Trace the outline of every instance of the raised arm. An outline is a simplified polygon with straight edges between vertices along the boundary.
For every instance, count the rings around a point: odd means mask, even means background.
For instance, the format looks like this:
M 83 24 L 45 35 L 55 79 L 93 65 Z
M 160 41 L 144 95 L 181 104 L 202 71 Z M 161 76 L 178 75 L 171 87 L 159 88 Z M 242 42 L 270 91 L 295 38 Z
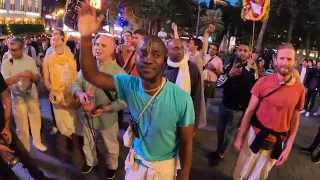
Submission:
M 209 44 L 209 40 L 211 33 L 215 30 L 215 26 L 211 24 L 210 24 L 206 30 L 204 34 L 204 38 L 202 50 L 203 54 L 207 54 Z
M 115 91 L 115 86 L 113 76 L 105 73 L 99 72 L 97 65 L 92 53 L 92 34 L 97 32 L 104 18 L 103 14 L 98 17 L 96 15 L 96 10 L 87 3 L 82 2 L 81 7 L 78 14 L 78 28 L 81 35 L 80 54 L 80 60 L 82 72 L 85 79 L 89 82 L 95 86 L 106 90 L 110 90 Z
M 180 39 L 178 32 L 178 28 L 176 23 L 173 22 L 172 24 L 172 28 L 174 32 L 174 38 L 176 39 Z

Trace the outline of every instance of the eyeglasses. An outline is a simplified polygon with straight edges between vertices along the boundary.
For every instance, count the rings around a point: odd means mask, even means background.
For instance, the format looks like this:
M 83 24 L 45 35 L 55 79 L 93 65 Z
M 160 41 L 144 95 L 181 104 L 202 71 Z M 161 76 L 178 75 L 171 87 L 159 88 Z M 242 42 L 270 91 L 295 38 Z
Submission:
M 13 52 L 17 52 L 21 50 L 22 49 L 14 49 L 10 48 L 9 51 Z

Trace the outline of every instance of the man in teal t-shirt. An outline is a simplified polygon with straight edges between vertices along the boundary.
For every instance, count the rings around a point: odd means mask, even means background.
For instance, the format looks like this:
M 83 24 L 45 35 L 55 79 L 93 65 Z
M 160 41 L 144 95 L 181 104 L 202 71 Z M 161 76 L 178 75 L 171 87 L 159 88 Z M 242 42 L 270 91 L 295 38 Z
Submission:
M 166 56 L 166 47 L 160 38 L 153 36 L 147 36 L 139 43 L 136 56 L 136 69 L 141 77 L 134 77 L 127 75 L 121 75 L 113 76 L 99 72 L 92 55 L 91 48 L 92 46 L 91 35 L 97 31 L 101 22 L 101 17 L 96 17 L 95 9 L 88 4 L 83 3 L 79 11 L 78 23 L 81 36 L 81 66 L 84 78 L 92 84 L 102 89 L 109 90 L 116 90 L 120 99 L 124 100 L 127 104 L 134 121 L 137 123 L 139 138 L 135 137 L 133 147 L 130 151 L 125 164 L 126 176 L 126 180 L 146 179 L 167 180 L 175 179 L 177 166 L 175 161 L 179 150 L 179 154 L 181 165 L 181 180 L 188 180 L 192 163 L 192 150 L 194 127 L 194 113 L 192 99 L 186 92 L 163 78 L 163 70 L 165 66 Z M 138 120 L 140 114 L 147 105 L 147 107 L 141 118 Z

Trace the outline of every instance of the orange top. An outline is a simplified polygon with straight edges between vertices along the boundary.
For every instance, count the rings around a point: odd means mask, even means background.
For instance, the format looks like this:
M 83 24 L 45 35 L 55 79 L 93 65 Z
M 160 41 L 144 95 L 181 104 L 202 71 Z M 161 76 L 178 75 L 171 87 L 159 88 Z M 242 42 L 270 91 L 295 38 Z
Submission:
M 131 51 L 128 56 L 125 62 L 125 64 L 123 68 L 129 75 L 135 76 L 139 77 L 139 75 L 136 69 L 136 51 Z
M 305 89 L 300 81 L 296 81 L 294 85 L 286 85 L 268 97 L 263 99 L 260 103 L 259 108 L 256 113 L 259 120 L 265 127 L 270 129 L 276 132 L 286 132 L 290 130 L 290 125 L 293 114 L 295 110 L 299 111 L 303 110 L 305 98 Z M 259 98 L 261 98 L 280 86 L 279 82 L 275 74 L 271 74 L 273 75 L 266 76 L 260 79 L 251 90 L 252 95 L 254 95 Z M 266 140 L 272 142 L 276 142 L 276 138 L 270 134 Z M 260 130 L 254 127 L 253 128 L 257 134 Z

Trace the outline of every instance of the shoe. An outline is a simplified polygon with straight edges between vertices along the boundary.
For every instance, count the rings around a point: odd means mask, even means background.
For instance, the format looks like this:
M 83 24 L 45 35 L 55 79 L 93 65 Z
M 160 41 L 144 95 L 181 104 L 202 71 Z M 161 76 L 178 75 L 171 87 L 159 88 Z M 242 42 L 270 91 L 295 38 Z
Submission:
M 309 148 L 302 148 L 299 150 L 309 153 L 314 153 L 312 152 L 314 151 Z
M 91 172 L 94 167 L 95 166 L 90 166 L 86 164 L 81 168 L 81 173 L 83 174 L 87 174 Z
M 307 111 L 303 110 L 299 112 L 301 113 L 299 114 L 303 114 Z
M 218 156 L 218 152 L 216 150 L 215 152 L 211 152 L 206 155 L 207 158 L 213 158 L 217 156 Z
M 209 158 L 208 162 L 209 166 L 209 167 L 218 166 L 221 161 L 223 158 L 219 157 L 221 156 L 215 156 L 217 157 Z
M 53 127 L 50 133 L 50 135 L 54 135 L 57 134 L 58 130 L 56 127 Z
M 114 170 L 108 169 L 106 173 L 106 178 L 109 179 L 114 179 L 117 171 L 118 170 Z
M 320 163 L 320 156 L 316 157 L 312 157 L 312 162 L 316 164 Z
M 66 146 L 69 151 L 72 151 L 73 149 L 73 139 L 71 139 L 67 137 L 66 140 Z
M 310 116 L 310 112 L 306 112 L 305 117 L 309 117 Z
M 43 152 L 47 151 L 47 147 L 45 146 L 41 143 L 33 143 L 33 144 L 35 147 L 37 149 L 42 152 Z
M 318 113 L 317 112 L 312 115 L 314 116 L 318 116 Z

